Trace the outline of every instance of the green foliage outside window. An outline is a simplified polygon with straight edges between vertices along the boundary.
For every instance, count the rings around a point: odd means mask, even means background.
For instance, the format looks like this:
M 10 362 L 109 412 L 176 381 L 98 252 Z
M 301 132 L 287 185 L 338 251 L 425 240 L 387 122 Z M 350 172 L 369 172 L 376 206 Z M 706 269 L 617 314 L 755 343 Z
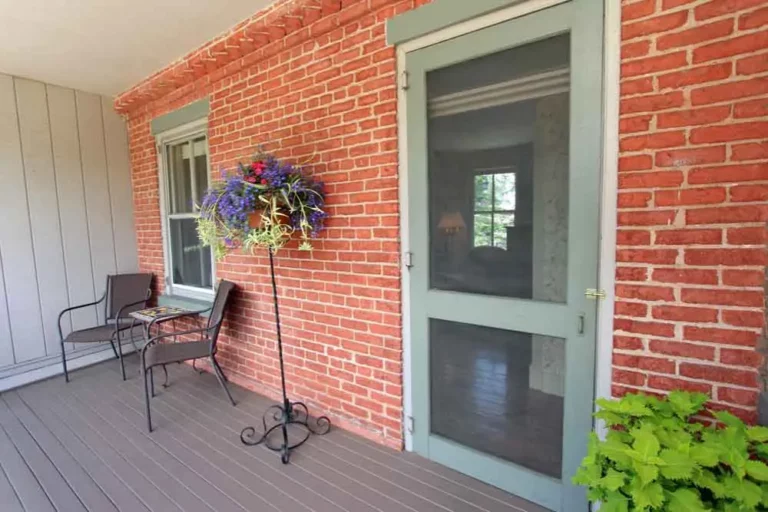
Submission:
M 473 221 L 474 247 L 485 246 L 492 246 L 507 249 L 507 227 L 514 225 L 515 219 L 516 196 L 515 185 L 516 176 L 514 172 L 500 173 L 476 174 L 474 178 L 474 216 Z
M 693 421 L 693 417 L 703 413 L 707 395 L 677 391 L 662 399 L 651 396 L 629 394 L 619 400 L 598 400 L 599 410 L 595 417 L 603 420 L 610 429 L 604 441 L 593 432 L 590 437 L 588 453 L 572 482 L 587 487 L 590 502 L 602 502 L 600 512 L 662 511 L 667 512 L 743 512 L 768 510 L 768 427 L 747 426 L 738 418 L 728 412 L 709 412 L 721 424 L 709 426 Z

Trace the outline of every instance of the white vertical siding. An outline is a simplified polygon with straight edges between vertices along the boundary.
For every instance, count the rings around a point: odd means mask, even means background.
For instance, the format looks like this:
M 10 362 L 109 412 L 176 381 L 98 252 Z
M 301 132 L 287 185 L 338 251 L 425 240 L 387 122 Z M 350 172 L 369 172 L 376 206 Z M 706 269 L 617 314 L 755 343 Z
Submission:
M 109 98 L 0 74 L 0 232 L 0 377 L 23 363 L 27 365 L 37 360 L 57 360 L 59 353 L 57 319 L 59 311 L 68 306 L 94 301 L 104 292 L 106 274 L 136 271 L 138 267 L 133 214 L 129 159 L 125 124 L 112 110 Z M 87 327 L 102 319 L 103 309 L 87 308 L 65 319 L 64 329 Z

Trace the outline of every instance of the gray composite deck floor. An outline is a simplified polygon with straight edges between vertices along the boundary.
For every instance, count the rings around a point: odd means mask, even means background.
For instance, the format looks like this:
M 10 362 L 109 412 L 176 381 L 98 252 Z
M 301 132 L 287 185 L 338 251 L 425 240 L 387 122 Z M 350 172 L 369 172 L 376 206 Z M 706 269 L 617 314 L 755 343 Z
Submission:
M 121 382 L 116 360 L 74 372 L 72 382 L 66 386 L 61 377 L 0 394 L 0 512 L 154 511 L 279 511 L 284 512 L 305 511 L 528 512 L 545 510 L 523 500 L 412 454 L 396 452 L 336 428 L 327 436 L 315 437 L 295 452 L 290 465 L 282 465 L 277 454 L 262 447 L 243 447 L 238 434 L 245 425 L 261 425 L 261 414 L 272 402 L 260 395 L 232 386 L 238 407 L 230 406 L 211 374 L 197 375 L 189 366 L 170 366 L 171 386 L 165 390 L 158 386 L 159 396 L 152 401 L 155 432 L 146 433 L 141 384 L 134 358 L 127 358 L 129 381 Z

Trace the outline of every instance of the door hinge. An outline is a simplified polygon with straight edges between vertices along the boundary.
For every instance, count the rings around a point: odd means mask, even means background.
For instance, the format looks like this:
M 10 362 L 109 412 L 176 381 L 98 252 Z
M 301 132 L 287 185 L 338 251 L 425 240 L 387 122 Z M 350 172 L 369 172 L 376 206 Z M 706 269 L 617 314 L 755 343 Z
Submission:
M 402 90 L 408 90 L 409 86 L 409 76 L 408 72 L 404 70 L 404 71 L 401 72 L 400 79 L 400 86 Z
M 608 296 L 604 290 L 600 289 L 589 288 L 585 290 L 585 297 L 596 300 L 603 300 Z
M 408 415 L 410 416 L 406 416 L 406 428 L 408 432 L 408 433 L 413 434 L 414 432 L 414 420 L 413 416 Z
M 403 263 L 405 267 L 409 269 L 413 267 L 413 253 L 409 251 L 407 251 L 403 253 Z

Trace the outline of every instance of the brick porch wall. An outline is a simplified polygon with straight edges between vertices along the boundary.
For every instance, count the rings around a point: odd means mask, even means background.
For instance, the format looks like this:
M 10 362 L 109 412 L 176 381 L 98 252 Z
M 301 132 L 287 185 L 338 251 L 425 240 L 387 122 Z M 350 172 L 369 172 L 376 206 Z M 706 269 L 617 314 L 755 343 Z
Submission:
M 140 263 L 143 269 L 164 277 L 155 146 L 149 120 L 204 96 L 210 96 L 209 136 L 213 174 L 250 154 L 262 142 L 281 157 L 307 163 L 308 170 L 328 184 L 330 215 L 327 231 L 312 254 L 286 249 L 277 258 L 290 394 L 330 413 L 335 423 L 397 448 L 402 444 L 402 355 L 398 216 L 395 52 L 384 43 L 384 20 L 426 2 L 419 0 L 282 0 L 117 97 L 115 107 L 128 118 Z M 757 41 L 766 42 L 765 11 L 754 1 L 646 0 L 624 3 L 619 234 L 614 393 L 635 389 L 661 391 L 678 386 L 711 391 L 715 400 L 753 417 L 760 360 L 755 349 L 762 325 L 765 199 L 768 195 L 768 172 L 761 160 L 767 155 L 765 98 L 768 56 L 755 53 Z M 234 381 L 277 398 L 279 379 L 266 255 L 246 256 L 235 254 L 217 266 L 217 277 L 235 280 L 244 290 L 237 300 L 221 348 L 221 361 Z
M 764 281 L 768 180 L 768 9 L 765 0 L 643 0 L 622 2 L 622 42 L 618 236 L 614 368 L 614 394 L 636 389 L 659 391 L 681 388 L 711 393 L 715 405 L 730 408 L 746 419 L 754 419 L 762 359 L 757 350 L 764 322 Z
M 212 175 L 250 157 L 259 144 L 283 158 L 305 163 L 308 172 L 326 183 L 330 221 L 312 253 L 297 251 L 295 242 L 279 253 L 276 259 L 289 394 L 332 416 L 334 423 L 395 447 L 402 445 L 402 360 L 396 119 L 396 70 L 394 49 L 386 46 L 384 20 L 413 6 L 412 1 L 316 2 L 302 0 L 281 3 L 244 23 L 227 39 L 216 41 L 172 66 L 185 69 L 164 88 L 157 86 L 167 80 L 165 70 L 117 99 L 116 108 L 127 115 L 132 159 L 139 256 L 142 270 L 154 272 L 162 283 L 164 272 L 158 192 L 157 157 L 149 120 L 205 96 L 210 96 L 209 140 Z M 236 253 L 217 265 L 217 277 L 232 280 L 242 288 L 220 346 L 220 362 L 235 382 L 278 398 L 279 380 L 268 258 L 266 252 L 253 256 Z

